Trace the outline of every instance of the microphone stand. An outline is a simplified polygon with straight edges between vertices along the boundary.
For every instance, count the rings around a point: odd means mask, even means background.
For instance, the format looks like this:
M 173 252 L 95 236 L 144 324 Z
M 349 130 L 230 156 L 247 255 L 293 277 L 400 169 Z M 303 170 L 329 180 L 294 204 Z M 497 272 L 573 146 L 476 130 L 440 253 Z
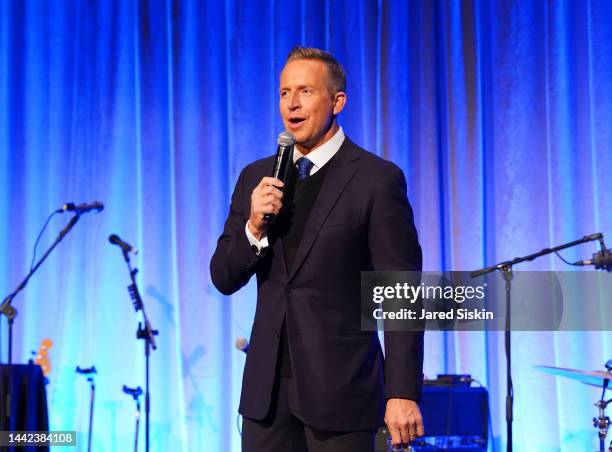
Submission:
M 149 386 L 150 364 L 150 353 L 151 349 L 156 350 L 157 348 L 155 340 L 158 331 L 153 329 L 150 322 L 147 317 L 143 302 L 138 289 L 135 277 L 139 269 L 132 268 L 128 252 L 125 248 L 122 248 L 123 256 L 128 268 L 132 282 L 128 287 L 128 291 L 132 300 L 136 312 L 142 311 L 144 326 L 139 322 L 136 337 L 145 341 L 145 345 L 144 349 L 145 355 L 145 451 L 149 452 L 150 424 L 150 393 Z
M 90 403 L 89 420 L 88 443 L 87 452 L 91 452 L 91 448 L 93 432 L 93 419 L 94 413 L 95 391 L 95 384 L 94 377 L 97 373 L 95 366 L 89 367 L 91 368 L 82 369 L 77 365 L 76 372 L 87 377 L 87 381 L 90 385 Z
M 79 212 L 74 215 L 66 226 L 60 232 L 53 243 L 49 248 L 42 256 L 15 290 L 5 298 L 0 306 L 0 315 L 4 315 L 7 318 L 8 326 L 8 393 L 6 403 L 0 404 L 5 411 L 0 417 L 0 420 L 4 420 L 5 424 L 2 430 L 12 430 L 11 421 L 12 378 L 13 376 L 12 347 L 13 343 L 13 328 L 14 320 L 17 315 L 17 310 L 11 304 L 16 295 L 24 289 L 32 276 L 55 248 L 70 231 L 80 218 L 81 212 Z
M 135 423 L 135 433 L 134 448 L 134 452 L 138 452 L 138 443 L 139 427 L 141 412 L 141 407 L 139 398 L 142 393 L 142 389 L 140 387 L 134 388 L 130 388 L 123 384 L 123 392 L 127 394 L 132 396 L 136 404 Z
M 506 320 L 504 336 L 506 361 L 506 415 L 507 437 L 507 451 L 512 452 L 513 443 L 512 438 L 513 406 L 513 388 L 511 368 L 511 360 L 512 356 L 511 351 L 511 296 L 513 273 L 513 266 L 526 261 L 532 261 L 539 257 L 549 254 L 581 244 L 598 240 L 604 250 L 603 235 L 600 233 L 596 233 L 568 243 L 552 248 L 546 248 L 536 253 L 506 261 L 471 272 L 470 277 L 475 278 L 499 270 L 503 275 L 505 282 L 506 306 Z

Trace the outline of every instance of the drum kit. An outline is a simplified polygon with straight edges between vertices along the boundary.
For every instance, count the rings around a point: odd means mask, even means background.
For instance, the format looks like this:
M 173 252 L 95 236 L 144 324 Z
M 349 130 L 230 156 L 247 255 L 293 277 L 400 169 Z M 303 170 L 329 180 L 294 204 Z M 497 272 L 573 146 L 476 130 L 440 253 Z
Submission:
M 610 419 L 605 413 L 605 409 L 612 399 L 605 400 L 606 392 L 608 388 L 610 380 L 612 380 L 612 359 L 607 361 L 605 365 L 607 371 L 586 371 L 574 369 L 546 366 L 534 366 L 539 370 L 553 375 L 576 380 L 588 385 L 598 387 L 602 389 L 602 394 L 600 399 L 594 404 L 598 409 L 598 416 L 593 418 L 593 426 L 598 430 L 599 444 L 599 452 L 607 452 L 612 452 L 612 440 L 610 443 L 607 450 L 605 448 L 605 441 L 610 425 Z

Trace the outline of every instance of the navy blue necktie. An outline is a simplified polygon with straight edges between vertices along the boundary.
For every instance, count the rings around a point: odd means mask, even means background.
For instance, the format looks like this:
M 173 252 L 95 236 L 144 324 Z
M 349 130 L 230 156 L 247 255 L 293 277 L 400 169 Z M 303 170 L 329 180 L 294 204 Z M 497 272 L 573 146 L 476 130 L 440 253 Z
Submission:
M 305 157 L 301 157 L 296 161 L 297 169 L 298 173 L 297 174 L 298 180 L 301 180 L 309 176 L 311 170 L 314 165 L 314 163 Z

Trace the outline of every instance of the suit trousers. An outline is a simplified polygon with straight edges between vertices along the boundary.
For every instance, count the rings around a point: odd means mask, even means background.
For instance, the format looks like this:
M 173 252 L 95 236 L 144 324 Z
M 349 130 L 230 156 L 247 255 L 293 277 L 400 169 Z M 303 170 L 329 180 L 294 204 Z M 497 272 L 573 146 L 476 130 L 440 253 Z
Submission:
M 301 419 L 292 378 L 277 376 L 273 393 L 273 397 L 269 413 L 263 420 L 243 419 L 242 438 L 242 452 L 374 452 L 375 431 L 362 431 L 338 432 L 316 429 L 305 424 Z

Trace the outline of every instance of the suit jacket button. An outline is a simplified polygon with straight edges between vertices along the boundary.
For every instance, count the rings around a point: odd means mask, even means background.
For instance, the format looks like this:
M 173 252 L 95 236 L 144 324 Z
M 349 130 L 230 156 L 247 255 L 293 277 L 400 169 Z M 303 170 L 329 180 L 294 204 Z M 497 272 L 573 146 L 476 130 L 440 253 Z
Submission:
M 285 288 L 286 293 L 291 293 L 293 289 L 294 288 L 290 285 L 287 285 Z

